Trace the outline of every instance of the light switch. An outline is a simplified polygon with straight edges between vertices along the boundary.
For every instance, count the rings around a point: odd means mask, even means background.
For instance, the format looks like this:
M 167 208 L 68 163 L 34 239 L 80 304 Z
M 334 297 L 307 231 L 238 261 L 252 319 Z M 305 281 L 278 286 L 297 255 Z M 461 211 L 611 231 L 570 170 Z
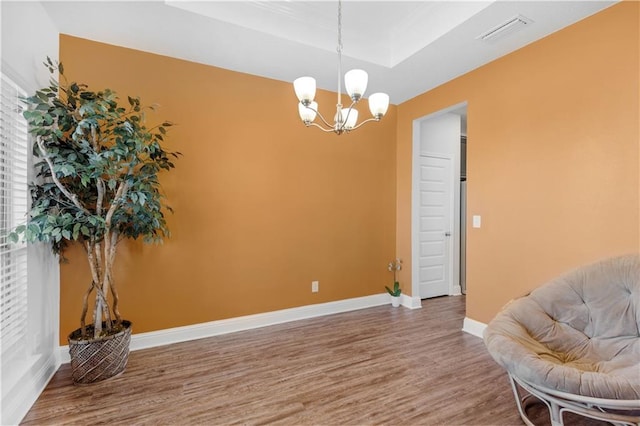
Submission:
M 473 215 L 472 220 L 472 224 L 473 228 L 480 228 L 481 226 L 481 216 L 479 215 Z

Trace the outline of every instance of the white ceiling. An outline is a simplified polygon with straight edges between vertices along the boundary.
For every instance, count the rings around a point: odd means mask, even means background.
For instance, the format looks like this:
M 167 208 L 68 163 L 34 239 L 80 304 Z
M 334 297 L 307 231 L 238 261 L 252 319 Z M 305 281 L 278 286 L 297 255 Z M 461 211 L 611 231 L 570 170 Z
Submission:
M 289 82 L 302 75 L 315 76 L 320 88 L 337 91 L 337 1 L 181 1 L 171 0 L 135 2 L 115 1 L 44 1 L 43 5 L 60 32 L 76 36 Z M 347 1 L 342 5 L 343 71 L 353 68 L 363 68 L 369 73 L 369 92 L 380 91 L 389 93 L 393 104 L 398 104 L 610 6 L 616 1 Z M 520 30 L 491 42 L 477 40 L 476 36 L 518 15 L 522 15 L 533 21 Z
M 493 1 L 457 2 L 415 1 L 411 2 L 401 1 L 353 2 L 343 4 L 343 42 L 345 53 L 354 58 L 391 68 L 409 57 L 491 4 Z M 296 2 L 267 1 L 203 2 L 167 0 L 166 4 L 212 18 L 309 46 L 320 48 L 329 52 L 337 52 L 337 2 L 300 1 Z

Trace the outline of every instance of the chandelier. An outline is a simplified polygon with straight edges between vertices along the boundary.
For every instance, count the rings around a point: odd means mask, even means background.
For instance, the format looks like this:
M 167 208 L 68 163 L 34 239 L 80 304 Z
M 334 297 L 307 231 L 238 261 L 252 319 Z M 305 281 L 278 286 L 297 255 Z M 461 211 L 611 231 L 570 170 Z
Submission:
M 299 100 L 298 109 L 301 120 L 307 127 L 314 126 L 325 132 L 333 132 L 339 135 L 354 130 L 371 121 L 380 121 L 387 111 L 389 103 L 389 96 L 384 93 L 375 93 L 369 96 L 368 101 L 370 111 L 373 117 L 357 124 L 358 112 L 354 107 L 362 98 L 366 89 L 368 81 L 368 75 L 364 70 L 356 69 L 348 71 L 345 75 L 345 88 L 352 102 L 348 108 L 343 108 L 342 101 L 341 85 L 342 63 L 342 18 L 341 1 L 338 0 L 338 42 L 337 46 L 338 60 L 338 86 L 336 112 L 332 125 L 318 112 L 318 103 L 314 101 L 316 89 L 316 80 L 312 77 L 306 76 L 296 79 L 293 84 L 297 96 Z M 322 121 L 322 125 L 315 122 L 316 116 Z

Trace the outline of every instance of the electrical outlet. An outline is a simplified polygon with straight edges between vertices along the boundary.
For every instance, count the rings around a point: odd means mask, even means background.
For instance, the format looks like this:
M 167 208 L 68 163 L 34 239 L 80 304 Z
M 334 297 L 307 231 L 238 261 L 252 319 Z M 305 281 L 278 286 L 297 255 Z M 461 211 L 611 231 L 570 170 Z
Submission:
M 311 290 L 314 294 L 315 293 L 319 291 L 319 281 L 312 281 L 311 286 Z

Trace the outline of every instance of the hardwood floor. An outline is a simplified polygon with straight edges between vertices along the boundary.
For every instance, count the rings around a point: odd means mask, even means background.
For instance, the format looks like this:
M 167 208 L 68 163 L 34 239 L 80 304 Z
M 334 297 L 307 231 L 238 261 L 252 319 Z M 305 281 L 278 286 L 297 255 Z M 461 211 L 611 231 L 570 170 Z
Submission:
M 464 310 L 464 296 L 424 300 L 422 309 L 414 310 L 385 306 L 295 322 L 227 335 L 132 352 L 124 375 L 90 386 L 75 386 L 71 384 L 69 365 L 63 365 L 23 421 L 24 425 L 57 424 L 139 424 L 212 425 L 222 424 L 353 425 L 358 424 L 421 425 L 441 424 L 456 425 L 521 425 L 506 375 L 489 356 L 481 339 L 461 332 Z

